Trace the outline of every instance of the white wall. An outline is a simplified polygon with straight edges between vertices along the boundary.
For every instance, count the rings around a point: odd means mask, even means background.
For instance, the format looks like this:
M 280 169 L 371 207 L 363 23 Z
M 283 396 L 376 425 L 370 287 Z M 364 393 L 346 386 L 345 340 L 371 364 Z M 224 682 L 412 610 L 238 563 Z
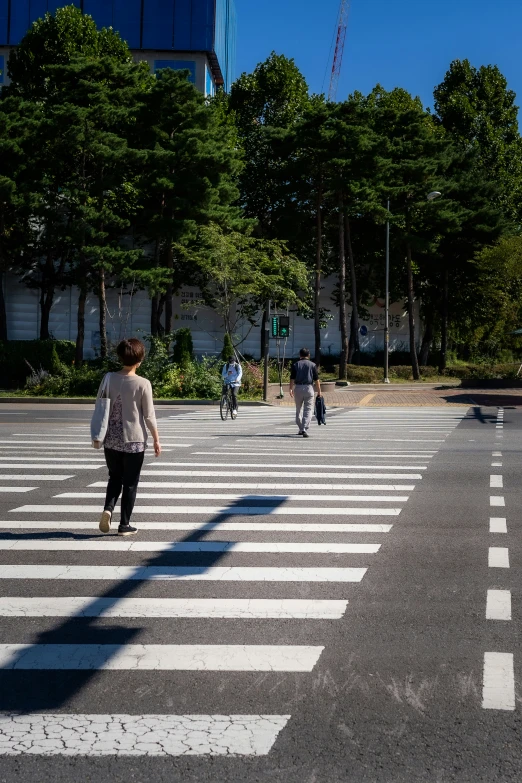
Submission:
M 210 308 L 197 304 L 199 293 L 196 288 L 184 287 L 173 299 L 174 329 L 185 327 L 191 328 L 196 355 L 221 353 L 224 335 L 220 317 Z M 107 293 L 108 310 L 107 327 L 109 340 L 114 343 L 126 336 L 144 337 L 150 333 L 150 301 L 145 291 L 140 291 L 131 296 L 125 291 L 110 288 Z M 40 318 L 39 291 L 29 289 L 12 276 L 5 278 L 5 291 L 9 339 L 34 339 L 39 336 Z M 76 340 L 77 303 L 78 293 L 74 288 L 56 292 L 50 318 L 50 331 L 54 338 Z M 340 333 L 338 312 L 331 297 L 336 280 L 333 276 L 325 281 L 321 296 L 321 306 L 330 310 L 333 318 L 322 332 L 323 353 L 339 354 L 340 349 Z M 370 318 L 360 322 L 368 328 L 368 334 L 360 337 L 361 349 L 370 351 L 384 348 L 384 307 L 381 299 L 370 308 Z M 313 320 L 307 320 L 290 311 L 291 332 L 286 347 L 287 356 L 295 355 L 303 345 L 313 350 L 314 340 Z M 99 314 L 97 297 L 90 295 L 86 303 L 85 357 L 93 357 L 99 342 Z M 395 302 L 391 307 L 390 345 L 392 350 L 407 346 L 409 341 L 408 320 L 402 305 Z M 260 324 L 252 329 L 248 323 L 241 323 L 238 329 L 238 337 L 244 338 L 239 347 L 242 353 L 260 357 Z

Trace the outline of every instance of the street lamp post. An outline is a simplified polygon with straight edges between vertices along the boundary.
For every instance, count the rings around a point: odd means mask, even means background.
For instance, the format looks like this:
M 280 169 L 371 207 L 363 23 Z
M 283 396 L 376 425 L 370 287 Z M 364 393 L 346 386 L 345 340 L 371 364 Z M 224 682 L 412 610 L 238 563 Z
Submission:
M 390 335 L 389 322 L 389 274 L 390 260 L 389 256 L 390 246 L 390 225 L 389 221 L 390 205 L 390 201 L 388 198 L 387 203 L 387 208 L 388 216 L 386 224 L 386 260 L 385 283 L 385 316 L 384 339 L 384 383 L 389 385 L 389 339 Z M 426 195 L 427 201 L 432 201 L 443 195 L 438 191 L 433 191 Z
M 385 284 L 385 316 L 384 339 L 384 384 L 390 384 L 389 375 L 389 257 L 390 235 L 389 213 L 390 207 L 390 202 L 388 199 L 387 204 L 388 218 L 386 224 L 386 261 Z

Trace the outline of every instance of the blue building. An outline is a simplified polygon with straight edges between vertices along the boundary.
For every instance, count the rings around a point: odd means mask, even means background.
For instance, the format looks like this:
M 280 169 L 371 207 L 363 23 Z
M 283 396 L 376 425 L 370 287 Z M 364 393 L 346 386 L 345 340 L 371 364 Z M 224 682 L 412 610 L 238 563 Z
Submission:
M 34 21 L 48 12 L 53 13 L 60 7 L 69 4 L 77 5 L 85 14 L 91 15 L 99 27 L 113 27 L 126 40 L 136 59 L 147 61 L 154 72 L 163 68 L 188 69 L 190 80 L 206 95 L 212 95 L 220 85 L 228 91 L 234 76 L 236 34 L 235 0 L 0 0 L 0 84 L 7 80 L 6 65 L 10 49 L 18 44 Z

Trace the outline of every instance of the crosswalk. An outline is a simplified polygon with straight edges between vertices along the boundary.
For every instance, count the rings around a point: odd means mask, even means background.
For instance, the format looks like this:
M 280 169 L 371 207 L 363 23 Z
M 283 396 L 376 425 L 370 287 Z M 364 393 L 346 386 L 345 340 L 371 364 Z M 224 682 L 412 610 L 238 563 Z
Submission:
M 281 731 L 291 731 L 292 712 L 285 688 L 302 687 L 318 665 L 328 640 L 328 624 L 349 622 L 350 602 L 357 600 L 357 586 L 371 575 L 371 567 L 439 449 L 466 414 L 466 409 L 361 409 L 334 412 L 325 427 L 313 426 L 310 440 L 298 439 L 289 409 L 243 408 L 237 421 L 220 422 L 215 407 L 162 414 L 158 422 L 166 453 L 159 461 L 147 453 L 134 514 L 140 535 L 132 540 L 98 534 L 97 523 L 104 496 L 104 456 L 90 449 L 88 424 L 23 424 L 19 419 L 4 427 L 0 453 L 0 492 L 5 493 L 0 523 L 0 618 L 6 629 L 0 640 L 0 668 L 18 696 L 0 698 L 0 755 L 234 755 L 253 756 L 269 754 Z M 30 675 L 31 689 L 22 699 L 19 685 Z M 142 681 L 155 698 L 140 697 Z M 31 497 L 17 499 L 16 491 Z

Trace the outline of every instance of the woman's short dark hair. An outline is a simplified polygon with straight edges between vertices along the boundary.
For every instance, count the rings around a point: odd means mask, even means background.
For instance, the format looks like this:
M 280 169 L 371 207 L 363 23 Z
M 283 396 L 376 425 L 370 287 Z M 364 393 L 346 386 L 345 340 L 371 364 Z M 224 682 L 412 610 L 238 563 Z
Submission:
M 142 362 L 145 356 L 145 345 L 138 338 L 130 338 L 121 341 L 117 347 L 117 354 L 124 366 L 132 366 Z

